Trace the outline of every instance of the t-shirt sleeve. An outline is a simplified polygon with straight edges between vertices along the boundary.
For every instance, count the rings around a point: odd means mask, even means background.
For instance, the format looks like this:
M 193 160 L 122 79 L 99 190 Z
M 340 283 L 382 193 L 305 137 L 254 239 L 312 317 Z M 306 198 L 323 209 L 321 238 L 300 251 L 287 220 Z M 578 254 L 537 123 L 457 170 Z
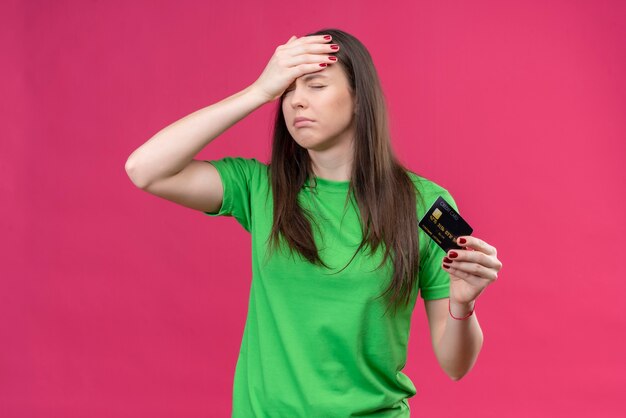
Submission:
M 223 200 L 220 209 L 216 212 L 202 212 L 209 216 L 230 216 L 235 218 L 239 224 L 243 226 L 246 231 L 250 232 L 252 219 L 251 208 L 251 185 L 255 170 L 259 162 L 255 159 L 251 159 L 239 157 L 223 157 L 225 158 L 214 160 L 203 160 L 213 165 L 217 170 L 220 176 L 223 187 Z
M 419 227 L 419 240 L 427 240 L 427 244 L 425 253 L 420 261 L 419 280 L 420 296 L 425 300 L 431 300 L 445 298 L 449 297 L 449 290 L 450 280 L 449 273 L 442 268 L 442 259 L 447 253 L 438 245 Z M 429 209 L 439 196 L 443 197 L 460 215 L 458 208 L 454 199 L 447 190 L 440 188 L 437 193 L 428 194 L 425 198 L 425 209 L 423 213 Z

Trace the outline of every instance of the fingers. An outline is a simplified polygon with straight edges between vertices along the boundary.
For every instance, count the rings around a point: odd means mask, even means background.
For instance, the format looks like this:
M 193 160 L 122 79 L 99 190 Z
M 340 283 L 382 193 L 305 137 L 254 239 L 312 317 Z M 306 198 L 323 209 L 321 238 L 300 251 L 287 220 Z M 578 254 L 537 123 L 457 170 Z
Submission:
M 332 41 L 332 36 L 323 34 L 322 35 L 318 35 L 306 36 L 298 38 L 296 38 L 298 44 L 302 44 L 323 43 L 327 43 Z M 325 38 L 328 37 L 328 39 Z
M 283 46 L 303 45 L 310 44 L 327 44 L 332 41 L 332 37 L 329 35 L 322 35 L 306 36 L 298 38 L 296 35 L 292 35 L 289 39 Z M 328 37 L 328 39 L 325 38 Z
M 294 43 L 289 45 L 289 49 L 285 50 L 288 54 L 295 57 L 295 56 L 307 54 L 330 54 L 338 52 L 339 46 L 335 44 L 322 44 L 318 43 L 298 44 Z
M 285 91 L 293 81 L 306 74 L 322 71 L 330 64 L 337 62 L 337 56 L 330 55 L 338 51 L 340 45 L 332 44 L 332 36 L 323 34 L 299 37 L 292 35 L 285 44 L 277 46 L 274 53 L 260 78 L 259 84 L 267 83 L 266 91 L 272 100 L 283 95 Z
M 444 258 L 444 265 L 449 266 L 445 270 L 452 273 L 461 278 L 471 278 L 477 280 L 482 280 L 486 279 L 494 282 L 498 277 L 497 270 L 474 262 L 469 262 L 459 261 L 456 259 L 452 261 L 448 264 Z
M 492 282 L 496 280 L 496 279 L 487 278 L 470 273 L 459 268 L 451 267 L 444 269 L 447 272 L 452 276 L 450 280 L 462 280 L 473 286 L 478 288 L 485 287 L 485 281 Z
M 336 52 L 339 48 L 339 46 L 335 44 L 331 44 L 333 38 L 329 35 L 317 35 L 298 38 L 294 35 L 288 41 L 284 46 L 291 51 L 292 55 L 304 53 L 329 53 Z M 328 36 L 328 39 L 324 38 Z
M 337 62 L 337 57 L 331 54 L 335 53 L 339 50 L 339 45 L 329 43 L 332 39 L 325 39 L 325 35 L 315 35 L 296 38 L 293 35 L 287 43 L 277 49 L 278 56 L 281 60 L 283 67 L 292 69 L 297 68 L 298 72 L 293 74 L 295 78 L 307 73 L 319 71 L 328 65 Z
M 330 56 L 311 54 L 302 54 L 296 56 L 285 59 L 285 64 L 287 68 L 298 67 L 303 65 L 305 69 L 313 71 L 322 70 L 323 68 L 319 65 L 324 62 L 324 67 L 337 61 L 332 59 L 328 57 Z
M 474 287 L 478 289 L 482 289 L 486 288 L 489 284 L 493 283 L 496 279 L 485 278 L 481 276 L 477 276 L 473 274 L 457 268 L 451 267 L 444 270 L 450 274 L 451 281 L 456 281 L 461 280 Z
M 502 268 L 502 264 L 497 258 L 496 253 L 496 249 L 485 242 L 475 237 L 465 236 L 466 237 L 459 237 L 458 243 L 461 244 L 463 238 L 466 240 L 467 249 L 460 250 L 456 249 L 450 250 L 443 260 L 443 264 L 448 271 L 453 269 L 489 280 L 496 280 L 498 273 Z
M 461 261 L 473 263 L 477 263 L 487 268 L 498 268 L 501 263 L 493 256 L 487 255 L 480 251 L 463 250 L 451 249 L 443 260 L 447 259 L 451 261 Z
M 460 245 L 464 245 L 465 248 L 470 248 L 475 250 L 480 251 L 486 254 L 495 256 L 497 253 L 496 248 L 490 245 L 484 241 L 478 238 L 471 236 L 461 236 L 457 238 L 457 243 Z

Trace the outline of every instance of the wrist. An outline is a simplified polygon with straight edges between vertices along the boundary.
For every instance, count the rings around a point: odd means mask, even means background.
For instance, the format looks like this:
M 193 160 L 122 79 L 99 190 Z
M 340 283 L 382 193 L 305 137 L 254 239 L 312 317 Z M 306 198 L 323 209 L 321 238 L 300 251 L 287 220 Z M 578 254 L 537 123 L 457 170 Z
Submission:
M 475 300 L 468 302 L 460 302 L 449 299 L 449 312 L 451 316 L 455 319 L 465 319 L 473 315 L 475 306 Z
M 256 84 L 252 83 L 254 84 L 249 85 L 244 91 L 248 96 L 253 97 L 255 101 L 259 102 L 260 104 L 264 104 L 272 102 L 274 99 L 267 97 L 267 95 L 262 92 L 257 88 Z

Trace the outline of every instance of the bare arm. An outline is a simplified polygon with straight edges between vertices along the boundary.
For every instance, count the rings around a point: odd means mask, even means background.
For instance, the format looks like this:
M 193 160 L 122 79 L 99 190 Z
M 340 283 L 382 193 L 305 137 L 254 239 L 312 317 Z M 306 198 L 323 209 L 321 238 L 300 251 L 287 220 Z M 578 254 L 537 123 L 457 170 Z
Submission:
M 328 45 L 329 40 L 320 35 L 298 38 L 293 35 L 285 45 L 279 45 L 260 77 L 251 85 L 243 90 L 217 103 L 194 112 L 168 126 L 160 131 L 133 152 L 126 161 L 125 169 L 132 182 L 138 187 L 152 194 L 193 209 L 210 212 L 218 211 L 223 200 L 223 185 L 217 169 L 211 164 L 193 158 L 214 139 L 263 104 L 277 100 L 294 80 L 302 75 L 321 70 L 320 63 L 329 61 L 329 54 L 335 51 Z
M 261 75 L 251 86 L 217 103 L 199 110 L 177 121 L 163 129 L 133 152 L 127 160 L 125 168 L 133 183 L 143 189 L 152 182 L 173 177 L 185 169 L 196 155 L 215 138 L 262 105 L 277 99 L 294 80 L 304 74 L 321 71 L 320 63 L 329 63 L 329 54 L 335 51 L 329 46 L 330 39 L 321 35 L 298 38 L 293 35 L 286 44 L 278 46 Z
M 269 101 L 251 85 L 245 89 L 219 102 L 194 112 L 166 127 L 160 131 L 133 152 L 126 162 L 125 169 L 133 183 L 140 188 L 146 188 L 152 182 L 174 176 L 188 166 L 195 156 L 214 139 L 253 111 Z
M 458 320 L 451 317 L 448 311 L 448 298 L 433 300 L 424 300 L 430 329 L 433 349 L 441 367 L 452 380 L 459 380 L 473 367 L 481 350 L 483 342 L 483 335 L 476 313 L 464 320 Z M 471 310 L 473 304 L 465 306 L 451 305 L 452 312 L 456 317 L 461 317 Z

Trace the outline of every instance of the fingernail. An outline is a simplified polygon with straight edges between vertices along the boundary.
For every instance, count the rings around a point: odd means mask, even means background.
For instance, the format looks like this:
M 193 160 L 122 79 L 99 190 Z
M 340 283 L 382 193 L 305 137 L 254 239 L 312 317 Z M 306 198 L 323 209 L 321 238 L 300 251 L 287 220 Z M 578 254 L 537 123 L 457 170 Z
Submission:
M 450 258 L 454 258 L 458 257 L 458 253 L 454 252 L 455 251 L 450 251 L 449 256 Z
M 333 56 L 329 56 L 328 59 L 332 61 L 336 61 L 337 59 L 337 57 Z
M 459 238 L 459 242 L 460 244 L 464 244 L 466 243 L 466 239 L 464 238 Z
M 336 44 L 331 44 L 331 49 L 336 50 L 340 47 Z
M 450 264 L 453 262 L 453 261 L 449 259 L 446 257 L 444 257 L 444 262 Z
M 330 40 L 331 38 L 331 36 L 329 35 L 327 35 L 325 36 L 324 37 L 325 40 Z
M 327 63 L 320 63 L 319 66 L 324 67 L 328 66 L 327 65 Z
M 443 266 L 445 269 L 449 269 L 450 267 L 444 264 Z

